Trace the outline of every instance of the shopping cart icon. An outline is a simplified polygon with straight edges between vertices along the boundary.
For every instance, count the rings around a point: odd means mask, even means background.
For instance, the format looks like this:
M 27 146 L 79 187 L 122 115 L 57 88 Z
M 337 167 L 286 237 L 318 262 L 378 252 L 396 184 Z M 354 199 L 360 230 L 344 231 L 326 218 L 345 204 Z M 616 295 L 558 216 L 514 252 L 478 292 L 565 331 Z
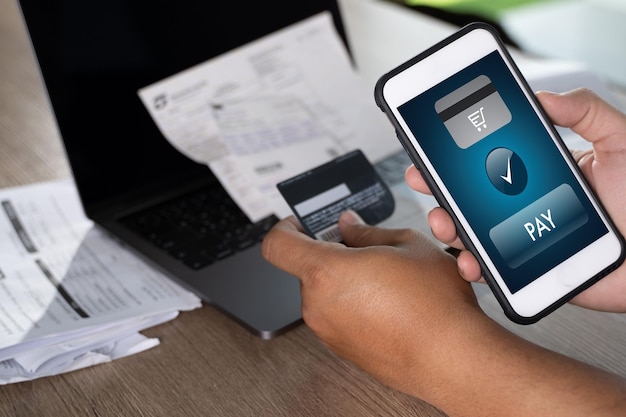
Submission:
M 485 107 L 481 107 L 476 111 L 470 114 L 468 117 L 469 120 L 477 130 L 479 133 L 484 127 L 486 130 L 487 126 L 483 112 L 484 108 Z
M 436 112 L 459 148 L 465 149 L 497 131 L 513 119 L 507 106 L 491 81 L 485 74 L 479 76 L 437 100 L 434 105 Z M 474 128 L 468 126 L 468 119 L 471 124 Z

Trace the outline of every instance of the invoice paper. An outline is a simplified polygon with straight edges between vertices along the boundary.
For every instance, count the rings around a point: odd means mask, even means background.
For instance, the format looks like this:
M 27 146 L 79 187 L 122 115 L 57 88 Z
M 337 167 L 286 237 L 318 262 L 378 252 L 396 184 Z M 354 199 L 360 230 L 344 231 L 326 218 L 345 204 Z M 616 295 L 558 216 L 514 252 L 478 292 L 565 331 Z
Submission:
M 141 89 L 138 94 L 162 133 L 175 148 L 196 162 L 207 164 L 233 198 L 253 222 L 272 214 L 282 217 L 292 213 L 276 189 L 277 183 L 355 149 L 361 149 L 371 162 L 375 162 L 400 149 L 392 128 L 375 106 L 372 89 L 366 88 L 351 66 L 349 56 L 333 25 L 331 14 L 324 12 Z
M 176 284 L 134 255 L 93 224 L 83 213 L 75 184 L 66 180 L 0 190 L 0 280 L 0 384 L 20 381 L 67 371 L 134 353 L 158 344 L 158 340 L 148 340 L 136 332 L 175 318 L 181 310 L 190 310 L 201 306 L 200 299 Z

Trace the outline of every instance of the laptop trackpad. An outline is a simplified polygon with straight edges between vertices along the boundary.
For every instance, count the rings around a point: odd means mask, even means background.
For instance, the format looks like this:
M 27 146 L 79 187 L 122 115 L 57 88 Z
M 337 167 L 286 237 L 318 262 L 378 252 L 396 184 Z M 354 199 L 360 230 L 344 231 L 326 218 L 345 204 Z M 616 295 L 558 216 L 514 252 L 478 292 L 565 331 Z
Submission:
M 210 276 L 196 278 L 203 281 L 197 287 L 214 298 L 208 301 L 263 338 L 268 338 L 278 335 L 301 322 L 301 309 L 300 286 L 299 281 L 294 277 L 270 265 L 261 255 L 261 245 L 256 245 L 209 267 L 204 272 Z

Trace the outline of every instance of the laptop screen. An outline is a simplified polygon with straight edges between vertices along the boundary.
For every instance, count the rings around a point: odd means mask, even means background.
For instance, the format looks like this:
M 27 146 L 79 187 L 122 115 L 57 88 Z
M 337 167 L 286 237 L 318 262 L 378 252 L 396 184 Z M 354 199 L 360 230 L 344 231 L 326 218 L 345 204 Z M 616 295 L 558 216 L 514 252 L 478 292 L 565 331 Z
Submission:
M 155 191 L 203 177 L 210 181 L 212 175 L 207 167 L 193 162 L 174 149 L 160 133 L 137 96 L 138 89 L 326 9 L 331 11 L 340 34 L 345 38 L 336 0 L 251 0 L 229 1 L 201 0 L 152 1 L 122 0 L 20 0 L 22 9 L 76 182 L 88 216 L 98 216 L 97 211 L 119 204 L 119 198 L 139 195 L 143 198 Z

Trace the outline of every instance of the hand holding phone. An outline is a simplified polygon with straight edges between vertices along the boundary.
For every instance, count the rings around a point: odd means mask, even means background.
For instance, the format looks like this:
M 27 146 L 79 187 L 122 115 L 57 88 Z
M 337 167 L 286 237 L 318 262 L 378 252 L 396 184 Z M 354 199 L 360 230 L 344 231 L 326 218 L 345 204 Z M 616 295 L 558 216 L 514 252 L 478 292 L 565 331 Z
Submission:
M 442 205 L 452 216 L 463 241 L 479 260 L 484 275 L 509 317 L 520 323 L 530 323 L 547 314 L 618 266 L 624 260 L 622 239 L 578 171 L 569 154 L 494 31 L 486 25 L 474 23 L 381 78 L 376 89 L 377 102 L 394 124 L 400 140 Z

